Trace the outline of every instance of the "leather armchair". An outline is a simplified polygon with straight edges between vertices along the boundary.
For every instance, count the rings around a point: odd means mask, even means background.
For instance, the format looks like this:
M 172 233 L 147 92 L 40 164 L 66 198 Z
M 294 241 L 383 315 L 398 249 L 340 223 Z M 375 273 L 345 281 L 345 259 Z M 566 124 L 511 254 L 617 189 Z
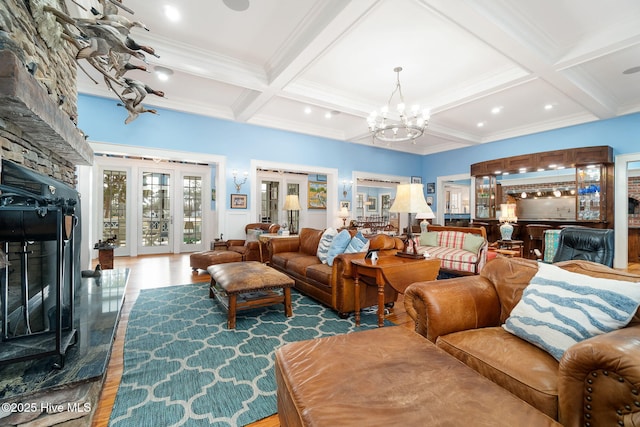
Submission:
M 553 260 L 554 263 L 562 261 L 575 260 L 585 260 L 594 262 L 605 265 L 609 267 L 613 267 L 614 245 L 614 229 L 598 229 L 583 227 L 567 227 L 562 230 L 559 237 L 558 248 Z
M 257 240 L 252 240 L 249 235 L 249 230 L 253 230 L 256 229 L 261 230 L 265 233 L 277 233 L 280 228 L 280 224 L 256 223 L 250 223 L 245 226 L 245 233 L 248 237 L 245 239 L 231 239 L 227 241 L 229 251 L 240 253 L 243 261 L 261 261 L 260 256 L 260 242 Z

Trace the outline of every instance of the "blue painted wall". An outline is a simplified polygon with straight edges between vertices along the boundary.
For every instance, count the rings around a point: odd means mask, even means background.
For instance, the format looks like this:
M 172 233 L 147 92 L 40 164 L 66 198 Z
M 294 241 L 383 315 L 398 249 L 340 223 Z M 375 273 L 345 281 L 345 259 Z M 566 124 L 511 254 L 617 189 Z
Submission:
M 80 95 L 78 99 L 79 126 L 93 141 L 206 153 L 227 156 L 227 169 L 249 170 L 250 159 L 257 159 L 338 169 L 339 182 L 351 180 L 353 170 L 373 172 L 390 175 L 421 176 L 424 182 L 435 182 L 438 176 L 468 173 L 471 164 L 492 159 L 530 153 L 585 146 L 608 145 L 614 148 L 614 155 L 640 152 L 640 113 L 504 140 L 426 156 L 422 156 L 385 150 L 372 146 L 351 143 L 196 115 L 161 109 L 158 116 L 144 114 L 129 125 L 125 125 L 126 111 L 116 105 L 116 101 L 99 97 Z M 229 176 L 227 184 L 231 189 L 232 180 Z
M 339 182 L 352 180 L 352 170 L 393 175 L 420 176 L 422 169 L 422 156 L 391 151 L 369 146 L 262 127 L 169 110 L 158 110 L 159 115 L 144 114 L 128 125 L 123 124 L 127 114 L 124 108 L 116 106 L 115 100 L 81 94 L 78 98 L 79 126 L 88 136 L 91 141 L 215 154 L 227 156 L 227 170 L 249 171 L 250 160 L 255 159 L 338 169 Z M 232 188 L 233 180 L 228 176 L 227 187 Z

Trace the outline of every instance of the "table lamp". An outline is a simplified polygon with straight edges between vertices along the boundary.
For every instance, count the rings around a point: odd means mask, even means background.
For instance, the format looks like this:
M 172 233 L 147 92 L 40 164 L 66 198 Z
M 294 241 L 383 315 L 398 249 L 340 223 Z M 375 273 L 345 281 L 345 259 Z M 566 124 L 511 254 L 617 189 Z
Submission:
M 346 220 L 349 218 L 350 214 L 348 210 L 345 206 L 343 206 L 338 213 L 338 217 L 342 219 L 343 221 L 343 227 L 346 227 Z
M 418 212 L 416 215 L 416 219 L 423 219 L 420 223 L 421 232 L 423 233 L 427 231 L 428 227 L 429 224 L 427 220 L 435 218 L 435 216 L 430 207 L 428 207 L 428 211 L 422 212 Z
M 511 240 L 512 235 L 513 231 L 513 227 L 511 223 L 517 223 L 516 208 L 516 204 L 500 204 L 501 212 L 499 220 L 502 224 L 500 227 L 500 231 L 502 240 Z
M 389 210 L 390 212 L 407 213 L 409 220 L 407 230 L 407 241 L 402 253 L 397 253 L 401 256 L 406 256 L 421 257 L 421 255 L 415 254 L 415 244 L 411 229 L 411 213 L 430 212 L 431 210 L 425 199 L 423 189 L 423 184 L 413 183 L 409 184 L 398 184 L 395 199 Z M 410 246 L 413 250 L 411 252 L 407 251 Z
M 287 195 L 285 200 L 284 209 L 289 212 L 289 225 L 290 233 L 293 234 L 297 233 L 294 227 L 293 216 L 293 211 L 300 211 L 301 209 L 298 196 L 299 195 L 294 194 L 290 195 Z

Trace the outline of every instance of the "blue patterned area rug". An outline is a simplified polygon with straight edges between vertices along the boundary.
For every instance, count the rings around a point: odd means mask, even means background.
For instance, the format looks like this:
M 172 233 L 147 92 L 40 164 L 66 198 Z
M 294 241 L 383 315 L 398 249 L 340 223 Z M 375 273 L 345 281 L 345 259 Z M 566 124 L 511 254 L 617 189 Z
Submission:
M 142 290 L 129 316 L 124 348 L 124 371 L 109 422 L 111 427 L 165 426 L 242 426 L 277 413 L 274 365 L 274 353 L 276 348 L 286 343 L 352 332 L 376 327 L 377 315 L 373 312 L 363 313 L 360 328 L 356 328 L 352 318 L 342 320 L 335 312 L 292 289 L 293 317 L 286 318 L 282 304 L 238 313 L 236 330 L 226 329 L 227 312 L 214 300 L 209 298 L 208 282 L 147 290 Z

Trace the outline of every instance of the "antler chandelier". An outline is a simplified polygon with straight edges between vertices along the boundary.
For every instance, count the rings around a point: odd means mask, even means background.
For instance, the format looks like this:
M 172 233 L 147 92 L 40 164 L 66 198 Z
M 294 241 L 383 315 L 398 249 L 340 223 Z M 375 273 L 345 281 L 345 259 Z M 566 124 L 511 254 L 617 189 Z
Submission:
M 384 142 L 402 142 L 411 140 L 415 145 L 415 139 L 422 136 L 429 122 L 430 115 L 428 109 L 421 109 L 419 105 L 413 105 L 409 111 L 407 111 L 400 83 L 399 75 L 403 68 L 397 66 L 394 70 L 397 75 L 397 82 L 386 106 L 383 106 L 379 111 L 375 111 L 370 114 L 367 121 L 374 140 L 377 139 Z M 397 120 L 390 118 L 391 104 L 396 93 L 399 95 L 399 102 L 396 106 L 396 110 Z

